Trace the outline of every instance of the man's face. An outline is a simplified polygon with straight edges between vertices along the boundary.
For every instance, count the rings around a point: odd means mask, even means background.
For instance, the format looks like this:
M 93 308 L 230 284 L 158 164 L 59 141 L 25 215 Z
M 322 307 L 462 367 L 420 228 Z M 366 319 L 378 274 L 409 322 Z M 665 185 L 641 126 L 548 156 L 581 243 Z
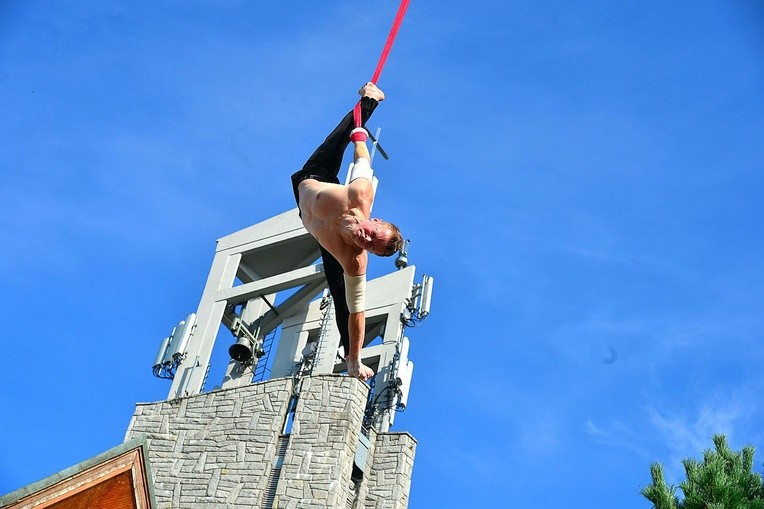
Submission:
M 385 252 L 385 246 L 392 233 L 386 223 L 376 218 L 372 218 L 358 223 L 354 232 L 354 238 L 356 245 L 374 254 L 379 254 Z

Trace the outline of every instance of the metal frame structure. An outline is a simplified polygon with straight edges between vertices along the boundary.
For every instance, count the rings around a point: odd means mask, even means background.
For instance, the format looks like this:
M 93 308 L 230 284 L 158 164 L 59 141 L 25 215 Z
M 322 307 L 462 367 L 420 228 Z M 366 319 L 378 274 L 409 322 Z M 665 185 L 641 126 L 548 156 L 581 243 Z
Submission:
M 159 352 L 157 359 L 176 359 L 168 399 L 185 397 L 203 392 L 213 348 L 222 322 L 238 339 L 231 352 L 252 352 L 241 362 L 231 358 L 222 382 L 222 389 L 250 384 L 258 362 L 263 362 L 263 339 L 281 325 L 281 329 L 275 349 L 269 378 L 343 372 L 345 368 L 342 356 L 338 353 L 339 337 L 321 263 L 318 243 L 304 228 L 295 208 L 218 240 L 214 260 L 183 352 Z M 414 284 L 415 268 L 403 262 L 398 270 L 368 282 L 366 309 L 366 335 L 361 355 L 363 361 L 377 373 L 367 411 L 368 425 L 379 431 L 387 431 L 393 422 L 396 409 L 405 408 L 413 367 L 408 357 L 408 340 L 403 333 L 413 317 L 423 318 L 428 312 L 432 278 L 425 277 L 422 284 Z M 167 339 L 161 348 L 167 348 Z

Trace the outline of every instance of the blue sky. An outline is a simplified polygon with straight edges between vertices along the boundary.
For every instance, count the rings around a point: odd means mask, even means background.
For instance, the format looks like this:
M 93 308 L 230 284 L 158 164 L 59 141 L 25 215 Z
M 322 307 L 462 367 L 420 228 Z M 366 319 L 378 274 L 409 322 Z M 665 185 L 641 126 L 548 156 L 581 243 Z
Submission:
M 396 429 L 409 431 L 419 440 L 410 507 L 650 507 L 637 491 L 649 481 L 649 463 L 663 461 L 671 482 L 682 480 L 680 458 L 700 455 L 714 433 L 725 432 L 736 449 L 749 442 L 757 447 L 756 469 L 763 471 L 764 251 L 762 202 L 764 185 L 764 8 L 755 0 L 639 2 L 571 1 L 413 2 L 379 84 L 388 96 L 373 118 L 393 159 L 376 164 L 381 183 L 374 212 L 399 224 L 411 241 L 410 260 L 436 279 L 432 318 L 410 334 L 416 370 L 408 409 L 396 419 Z M 121 443 L 136 401 L 164 400 L 170 385 L 151 376 L 150 366 L 161 338 L 198 304 L 217 238 L 294 207 L 288 178 L 354 102 L 357 88 L 371 76 L 398 3 L 357 4 L 334 1 L 288 3 L 268 1 L 3 2 L 0 7 L 0 330 L 3 345 L 0 432 L 0 494 L 9 492 Z M 377 274 L 394 269 L 387 258 L 373 262 Z

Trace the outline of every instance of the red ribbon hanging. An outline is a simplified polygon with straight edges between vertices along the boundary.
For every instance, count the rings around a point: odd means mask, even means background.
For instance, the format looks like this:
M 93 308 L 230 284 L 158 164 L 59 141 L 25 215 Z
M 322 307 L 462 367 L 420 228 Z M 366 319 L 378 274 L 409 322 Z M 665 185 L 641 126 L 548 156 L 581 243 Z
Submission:
M 376 84 L 384 67 L 391 49 L 396 38 L 409 4 L 409 0 L 402 0 L 381 55 L 373 75 L 370 81 Z M 353 111 L 354 115 L 354 119 L 356 127 L 362 127 L 361 105 L 359 100 Z

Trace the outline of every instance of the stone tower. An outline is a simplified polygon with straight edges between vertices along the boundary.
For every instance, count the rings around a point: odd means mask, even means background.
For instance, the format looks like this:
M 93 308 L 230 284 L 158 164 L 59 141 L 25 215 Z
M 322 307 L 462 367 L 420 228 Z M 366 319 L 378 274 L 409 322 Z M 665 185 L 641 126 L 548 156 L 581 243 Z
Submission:
M 223 389 L 170 401 L 138 405 L 126 437 L 146 439 L 152 474 L 155 500 L 158 508 L 234 507 L 239 508 L 406 508 L 416 443 L 408 433 L 378 433 L 372 429 L 366 430 L 368 436 L 361 434 L 368 389 L 361 381 L 340 375 L 315 375 L 298 380 L 278 379 L 231 389 Z
M 428 316 L 433 278 L 424 276 L 421 283 L 414 283 L 415 267 L 406 265 L 405 250 L 396 261 L 397 270 L 368 282 L 365 341 L 361 359 L 378 374 L 370 385 L 342 374 L 345 368 L 330 300 L 326 291 L 318 244 L 304 229 L 295 209 L 220 239 L 198 310 L 182 320 L 162 343 L 154 365 L 154 375 L 173 380 L 166 402 L 138 404 L 125 440 L 145 440 L 156 505 L 161 508 L 238 507 L 270 509 L 275 508 L 407 508 L 416 441 L 409 433 L 389 432 L 397 411 L 406 407 L 413 370 L 405 329 Z M 213 347 L 220 329 L 232 332 L 231 357 L 219 389 L 204 391 Z

